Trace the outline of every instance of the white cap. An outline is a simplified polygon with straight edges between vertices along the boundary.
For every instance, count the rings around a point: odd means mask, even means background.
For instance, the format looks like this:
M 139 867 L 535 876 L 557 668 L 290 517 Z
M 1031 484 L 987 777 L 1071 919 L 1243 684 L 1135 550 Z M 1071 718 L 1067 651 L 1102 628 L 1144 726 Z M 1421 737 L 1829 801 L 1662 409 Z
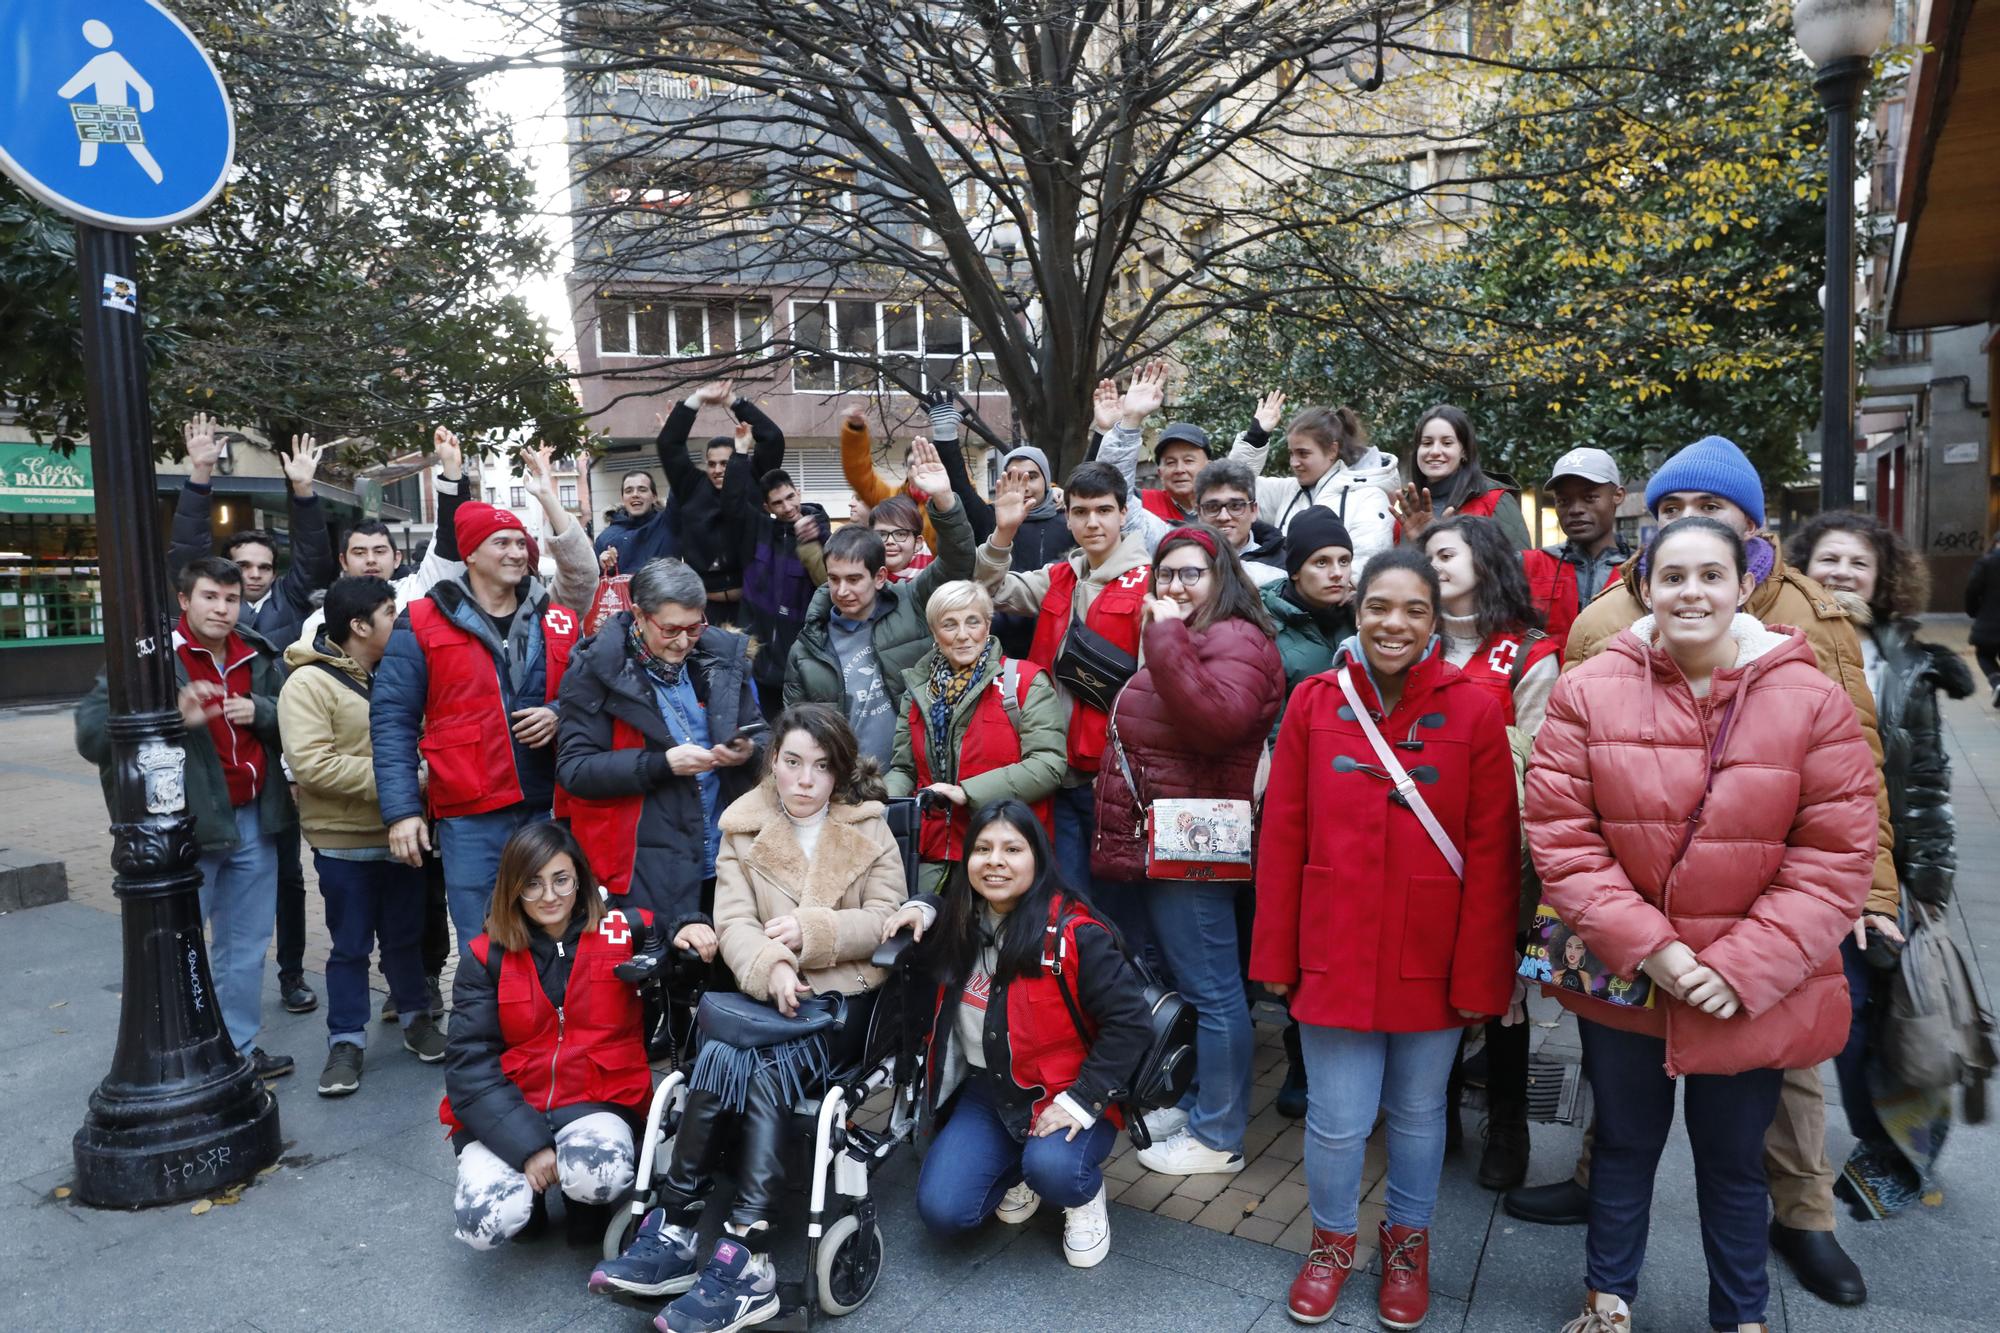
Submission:
M 1552 489 L 1558 480 L 1565 477 L 1578 477 L 1594 483 L 1606 483 L 1622 487 L 1622 481 L 1617 464 L 1610 453 L 1599 448 L 1583 447 L 1569 451 L 1558 460 L 1547 481 L 1547 488 Z

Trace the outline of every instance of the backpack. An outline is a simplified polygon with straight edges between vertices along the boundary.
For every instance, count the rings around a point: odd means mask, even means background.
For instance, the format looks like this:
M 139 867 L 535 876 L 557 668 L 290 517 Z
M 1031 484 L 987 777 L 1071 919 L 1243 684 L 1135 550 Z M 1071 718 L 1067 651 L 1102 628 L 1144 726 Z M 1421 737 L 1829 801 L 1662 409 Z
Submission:
M 1887 1069 L 1907 1087 L 1938 1092 L 1959 1084 L 1965 1087 L 1965 1119 L 1972 1124 L 1985 1119 L 1985 1081 L 1995 1068 L 1994 1020 L 1980 1003 L 1962 954 L 1948 932 L 1941 911 L 1918 902 L 1907 901 L 1910 924 L 1894 976 L 1878 1042 L 1879 1055 Z
M 1175 1105 L 1186 1095 L 1195 1074 L 1194 1046 L 1198 1015 L 1178 992 L 1164 985 L 1141 960 L 1132 956 L 1115 929 L 1109 930 L 1126 966 L 1138 974 L 1150 1020 L 1150 1040 L 1128 1080 L 1129 1094 L 1119 1102 L 1128 1110 L 1125 1131 L 1135 1147 L 1143 1149 L 1152 1143 L 1143 1120 L 1143 1112 Z M 1088 1049 L 1091 1039 L 1085 1020 L 1064 972 L 1055 971 L 1057 986 L 1081 1041 Z M 1059 935 L 1072 918 L 1066 913 L 1056 927 Z

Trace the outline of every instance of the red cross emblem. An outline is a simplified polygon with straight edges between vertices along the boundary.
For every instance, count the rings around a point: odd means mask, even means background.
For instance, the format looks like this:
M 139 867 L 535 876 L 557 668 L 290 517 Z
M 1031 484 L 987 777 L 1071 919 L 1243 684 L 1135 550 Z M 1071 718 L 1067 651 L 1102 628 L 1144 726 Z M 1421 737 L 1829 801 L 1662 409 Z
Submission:
M 545 624 L 555 632 L 566 635 L 574 631 L 575 621 L 567 610 L 559 606 L 551 606 L 545 614 Z
M 607 913 L 600 923 L 599 932 L 608 943 L 616 945 L 626 943 L 631 937 L 629 922 L 619 910 L 613 909 Z
M 1519 641 L 1511 639 L 1498 641 L 1488 654 L 1488 661 L 1490 669 L 1497 674 L 1509 674 L 1520 650 Z
M 1135 587 L 1143 586 L 1150 578 L 1150 566 L 1140 566 L 1134 568 L 1119 579 L 1118 586 L 1128 590 Z

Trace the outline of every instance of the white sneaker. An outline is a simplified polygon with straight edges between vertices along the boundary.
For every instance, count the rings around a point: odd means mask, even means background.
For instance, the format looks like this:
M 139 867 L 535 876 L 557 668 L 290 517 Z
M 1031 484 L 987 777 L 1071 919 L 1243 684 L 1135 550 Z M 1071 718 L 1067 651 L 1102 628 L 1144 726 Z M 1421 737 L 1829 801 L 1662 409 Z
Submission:
M 1019 1225 L 1028 1221 L 1038 1210 L 1042 1198 L 1025 1182 L 1021 1182 L 1009 1189 L 996 1210 L 996 1218 L 1004 1224 Z
M 1241 1171 L 1245 1164 L 1243 1154 L 1224 1152 L 1209 1147 L 1184 1130 L 1168 1138 L 1157 1142 L 1137 1154 L 1138 1162 L 1152 1172 L 1173 1175 L 1234 1174 Z
M 1097 1193 L 1084 1205 L 1064 1210 L 1064 1254 L 1069 1266 L 1080 1268 L 1093 1267 L 1102 1261 L 1109 1251 L 1109 1225 L 1105 1186 L 1101 1185 Z
M 1189 1124 L 1189 1113 L 1177 1106 L 1147 1111 L 1142 1118 L 1151 1142 L 1157 1144 L 1182 1132 Z

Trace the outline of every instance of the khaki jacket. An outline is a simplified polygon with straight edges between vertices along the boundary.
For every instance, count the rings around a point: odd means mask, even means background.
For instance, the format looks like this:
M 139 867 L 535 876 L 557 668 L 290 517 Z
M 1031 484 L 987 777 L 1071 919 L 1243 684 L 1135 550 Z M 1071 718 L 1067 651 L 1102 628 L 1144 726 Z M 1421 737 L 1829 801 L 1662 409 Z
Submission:
M 867 962 L 880 941 L 882 926 L 907 897 L 902 855 L 878 802 L 831 805 L 809 864 L 768 780 L 730 804 L 720 819 L 722 839 L 717 858 L 714 918 L 722 956 L 745 994 L 767 1001 L 771 968 L 780 960 L 791 960 L 815 992 L 857 993 L 879 986 L 885 974 Z M 764 934 L 765 923 L 788 914 L 798 918 L 803 944 L 796 954 Z
M 301 831 L 314 848 L 356 849 L 387 846 L 387 834 L 377 801 L 369 720 L 371 676 L 356 661 L 321 635 L 313 643 L 297 642 L 284 652 L 291 672 L 279 695 L 277 709 L 286 760 L 298 789 Z
M 1769 627 L 1791 626 L 1803 631 L 1821 672 L 1843 688 L 1853 704 L 1877 769 L 1878 844 L 1871 890 L 1864 911 L 1896 918 L 1899 901 L 1892 820 L 1886 787 L 1880 781 L 1884 752 L 1878 732 L 1874 699 L 1866 677 L 1858 634 L 1846 610 L 1827 590 L 1780 558 L 1770 575 L 1755 587 L 1743 610 Z M 1564 655 L 1565 669 L 1594 657 L 1646 613 L 1639 595 L 1638 556 L 1627 562 L 1614 582 L 1582 609 L 1570 632 Z

